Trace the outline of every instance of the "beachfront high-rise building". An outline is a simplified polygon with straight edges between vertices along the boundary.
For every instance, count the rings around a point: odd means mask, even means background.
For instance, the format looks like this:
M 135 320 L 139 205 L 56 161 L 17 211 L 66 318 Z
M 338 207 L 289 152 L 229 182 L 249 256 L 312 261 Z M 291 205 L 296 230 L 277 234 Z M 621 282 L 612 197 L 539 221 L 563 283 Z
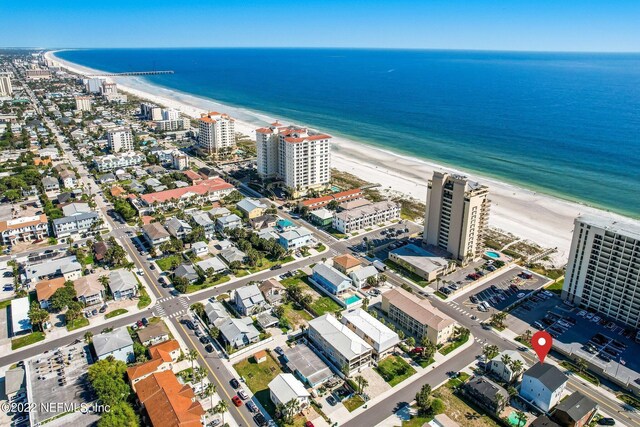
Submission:
M 141 114 L 143 119 L 155 121 L 159 120 L 163 120 L 162 113 L 162 108 L 155 104 L 143 102 L 140 106 Z
M 640 226 L 639 222 L 613 220 L 593 215 L 585 215 L 574 219 L 574 230 L 562 293 L 562 298 L 582 307 L 592 309 L 610 318 L 624 323 L 634 328 L 640 327 Z
M 107 97 L 113 95 L 117 95 L 118 93 L 117 84 L 112 82 L 107 82 L 105 79 L 102 83 L 101 88 L 101 92 L 103 96 Z
M 75 98 L 76 110 L 81 111 L 91 111 L 92 105 L 92 98 L 89 96 L 75 96 Z
M 106 79 L 98 78 L 90 78 L 86 80 L 85 84 L 85 88 L 88 93 L 100 93 L 102 89 L 102 85 L 105 80 Z
M 261 128 L 256 130 L 257 157 L 257 166 L 258 172 L 263 179 L 270 178 L 283 179 L 285 186 L 296 195 L 303 193 L 310 189 L 324 188 L 329 185 L 331 177 L 330 166 L 330 145 L 331 135 L 311 133 L 308 129 L 292 126 L 286 127 L 275 121 L 270 127 Z
M 112 153 L 131 151 L 133 151 L 134 147 L 133 136 L 131 130 L 124 128 L 118 128 L 107 131 L 107 141 L 109 149 Z
M 162 120 L 178 120 L 180 116 L 180 112 L 178 110 L 174 109 L 162 109 Z
M 435 171 L 432 180 L 428 182 L 427 205 L 425 219 L 424 242 L 427 246 L 436 247 L 447 252 L 455 259 L 464 264 L 481 257 L 484 244 L 483 239 L 487 225 L 490 206 L 488 187 L 469 180 L 464 176 L 447 174 L 443 172 Z
M 235 128 L 235 120 L 226 114 L 215 112 L 210 112 L 206 114 L 202 114 L 199 120 L 199 128 L 198 145 L 200 149 L 208 154 L 217 154 L 223 152 L 228 152 L 236 145 Z
M 0 96 L 6 97 L 12 95 L 11 74 L 12 73 L 6 72 L 0 72 Z

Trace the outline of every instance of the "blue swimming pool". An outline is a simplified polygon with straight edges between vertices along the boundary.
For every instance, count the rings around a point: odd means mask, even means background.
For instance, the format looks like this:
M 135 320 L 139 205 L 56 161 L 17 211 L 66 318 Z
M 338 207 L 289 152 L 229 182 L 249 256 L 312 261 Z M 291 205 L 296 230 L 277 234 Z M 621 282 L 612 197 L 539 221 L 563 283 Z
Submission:
M 344 300 L 347 306 L 358 302 L 361 298 L 360 297 L 356 295 L 353 295 L 348 298 Z
M 497 252 L 491 251 L 486 251 L 485 254 L 487 256 L 494 259 L 498 259 L 502 256 Z

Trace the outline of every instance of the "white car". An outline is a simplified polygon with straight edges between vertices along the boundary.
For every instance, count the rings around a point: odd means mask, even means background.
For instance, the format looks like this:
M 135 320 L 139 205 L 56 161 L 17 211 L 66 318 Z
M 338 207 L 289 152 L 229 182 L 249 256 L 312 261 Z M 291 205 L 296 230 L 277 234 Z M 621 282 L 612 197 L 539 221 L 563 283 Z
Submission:
M 249 395 L 241 388 L 240 388 L 237 393 L 239 397 L 245 400 L 249 399 Z
M 587 313 L 585 316 L 586 319 L 592 319 L 594 316 L 594 314 L 592 313 Z
M 600 321 L 602 319 L 598 316 L 594 316 L 591 320 L 592 322 L 596 322 L 596 323 Z
M 578 315 L 576 316 L 583 317 L 588 313 L 584 310 L 582 310 L 577 314 Z

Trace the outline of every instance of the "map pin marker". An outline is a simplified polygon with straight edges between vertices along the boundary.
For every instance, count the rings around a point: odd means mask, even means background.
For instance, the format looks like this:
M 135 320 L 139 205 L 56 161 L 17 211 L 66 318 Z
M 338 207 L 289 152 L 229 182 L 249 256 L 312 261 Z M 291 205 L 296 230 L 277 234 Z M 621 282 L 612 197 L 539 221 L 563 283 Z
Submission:
M 531 340 L 531 344 L 534 350 L 538 356 L 540 363 L 543 363 L 545 358 L 549 352 L 551 348 L 552 344 L 552 337 L 548 332 L 544 331 L 537 331 L 533 336 Z

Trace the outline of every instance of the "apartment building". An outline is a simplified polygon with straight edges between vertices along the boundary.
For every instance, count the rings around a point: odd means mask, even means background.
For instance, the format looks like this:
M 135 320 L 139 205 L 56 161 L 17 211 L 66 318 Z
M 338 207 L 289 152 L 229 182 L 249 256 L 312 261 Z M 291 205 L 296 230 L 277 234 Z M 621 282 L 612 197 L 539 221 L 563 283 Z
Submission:
M 0 96 L 4 97 L 8 97 L 12 95 L 11 73 L 7 72 L 0 72 Z
M 203 114 L 199 120 L 199 128 L 198 145 L 200 149 L 209 154 L 214 154 L 232 149 L 236 145 L 235 134 L 235 120 L 226 114 L 215 112 L 211 112 Z
M 256 130 L 257 155 L 257 164 L 258 172 L 262 178 L 278 178 L 284 181 L 285 186 L 296 195 L 304 193 L 309 189 L 326 188 L 330 181 L 330 145 L 331 135 L 311 133 L 308 129 L 292 126 L 286 127 L 275 121 L 269 128 L 261 128 Z
M 105 79 L 99 78 L 90 78 L 85 80 L 85 88 L 86 92 L 91 93 L 96 93 L 96 94 L 101 92 L 103 83 L 105 82 Z
M 155 104 L 143 102 L 140 106 L 141 115 L 143 119 L 148 120 L 156 121 L 157 120 L 163 120 L 162 109 L 161 107 Z
M 25 75 L 28 81 L 29 80 L 33 80 L 50 79 L 51 77 L 51 73 L 49 69 L 29 69 L 25 71 Z
M 309 339 L 314 347 L 339 370 L 349 375 L 353 372 L 370 365 L 373 351 L 372 347 L 368 344 L 347 326 L 343 324 L 330 314 L 326 314 L 322 316 L 309 321 L 308 334 Z
M 101 94 L 106 97 L 112 96 L 114 95 L 118 95 L 118 93 L 117 84 L 112 82 L 108 82 L 104 80 L 101 85 Z
M 112 153 L 116 153 L 126 151 L 133 151 L 134 147 L 133 136 L 131 130 L 124 128 L 118 128 L 107 131 L 107 144 L 109 149 Z
M 76 109 L 78 111 L 91 111 L 92 107 L 92 98 L 89 96 L 76 96 L 74 97 L 75 101 Z
M 595 310 L 610 318 L 621 322 L 634 328 L 640 327 L 640 226 L 637 222 L 614 220 L 593 215 L 583 215 L 574 220 L 574 231 L 562 293 L 562 298 L 581 307 Z
M 39 215 L 16 218 L 4 221 L 0 221 L 0 236 L 3 245 L 12 245 L 18 242 L 29 242 L 37 240 L 41 240 L 48 237 L 49 232 L 48 219 L 46 215 L 43 214 Z
M 396 346 L 400 341 L 398 334 L 393 331 L 368 313 L 362 309 L 358 308 L 343 312 L 341 322 L 354 332 L 368 344 L 373 348 L 373 356 L 375 360 L 379 360 L 383 359 L 394 351 Z
M 189 165 L 189 156 L 175 149 L 172 153 L 172 167 L 177 170 L 183 170 L 188 169 Z
M 306 207 L 310 211 L 315 211 L 323 208 L 333 201 L 340 203 L 361 199 L 365 196 L 361 189 L 357 188 L 336 193 L 321 197 L 304 200 L 298 203 L 298 207 L 301 208 Z
M 382 298 L 381 308 L 391 321 L 419 340 L 426 335 L 432 343 L 436 345 L 444 344 L 453 334 L 456 324 L 454 320 L 433 306 L 426 300 L 422 300 L 401 288 L 395 288 L 387 292 L 383 293 Z
M 94 163 L 99 173 L 100 172 L 106 172 L 115 170 L 119 168 L 125 168 L 140 165 L 147 160 L 143 154 L 132 152 L 125 152 L 120 154 L 113 154 L 100 157 L 94 158 Z
M 93 225 L 98 223 L 100 219 L 98 214 L 95 212 L 83 212 L 77 214 L 55 219 L 52 222 L 52 227 L 56 237 L 65 237 L 73 234 L 82 233 L 90 230 Z
M 175 118 L 177 119 L 163 120 L 155 121 L 155 129 L 157 132 L 185 130 L 189 130 L 191 126 L 189 118 Z
M 206 203 L 216 201 L 224 197 L 232 191 L 234 187 L 220 178 L 214 178 L 209 180 L 205 180 L 196 185 L 142 195 L 140 198 L 144 206 L 148 208 L 147 211 L 153 211 L 157 209 L 167 209 L 177 207 L 183 207 L 189 203 L 202 205 Z
M 388 201 L 382 201 L 369 204 L 359 207 L 353 209 L 345 210 L 336 214 L 333 219 L 333 227 L 341 233 L 349 233 L 382 223 L 395 220 L 400 218 L 400 205 L 394 202 Z

